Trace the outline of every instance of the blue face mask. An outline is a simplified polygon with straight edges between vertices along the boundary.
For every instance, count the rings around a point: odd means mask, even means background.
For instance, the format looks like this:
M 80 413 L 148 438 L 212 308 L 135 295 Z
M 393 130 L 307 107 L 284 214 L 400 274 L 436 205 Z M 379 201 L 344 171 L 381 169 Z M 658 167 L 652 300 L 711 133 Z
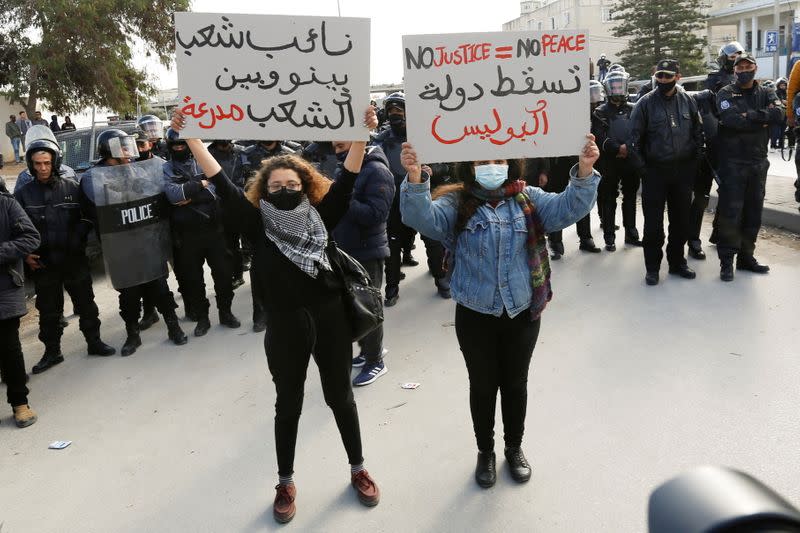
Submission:
M 475 167 L 475 178 L 477 183 L 483 188 L 487 190 L 495 190 L 501 186 L 507 179 L 508 175 L 508 165 L 504 164 L 488 164 L 486 165 L 480 165 Z

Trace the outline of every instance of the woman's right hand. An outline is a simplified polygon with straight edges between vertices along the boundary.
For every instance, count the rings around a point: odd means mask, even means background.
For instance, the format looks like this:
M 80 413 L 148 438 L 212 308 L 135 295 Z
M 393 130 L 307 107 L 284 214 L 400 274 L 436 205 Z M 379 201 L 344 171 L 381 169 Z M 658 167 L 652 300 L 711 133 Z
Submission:
M 418 162 L 417 154 L 412 145 L 407 142 L 402 143 L 401 159 L 401 164 L 408 174 L 408 181 L 411 183 L 421 183 L 422 165 Z

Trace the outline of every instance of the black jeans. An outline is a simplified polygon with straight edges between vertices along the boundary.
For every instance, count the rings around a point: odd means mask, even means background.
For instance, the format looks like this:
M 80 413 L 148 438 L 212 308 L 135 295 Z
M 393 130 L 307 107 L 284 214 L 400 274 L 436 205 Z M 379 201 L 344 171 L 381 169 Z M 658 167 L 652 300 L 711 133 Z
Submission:
M 126 288 L 119 291 L 119 299 L 120 315 L 127 325 L 131 325 L 138 322 L 140 316 L 142 301 L 146 300 L 153 303 L 154 305 L 165 318 L 175 314 L 176 304 L 172 293 L 169 289 L 166 276 L 149 282 L 131 287 Z
M 720 164 L 720 178 L 717 227 L 718 233 L 718 253 L 720 258 L 731 257 L 735 254 L 742 256 L 753 256 L 757 236 L 761 226 L 766 180 L 769 164 L 769 160 L 755 161 L 746 161 L 727 159 Z
M 201 230 L 181 232 L 175 249 L 176 267 L 181 269 L 181 273 L 178 277 L 185 301 L 194 312 L 200 317 L 208 317 L 209 303 L 206 294 L 203 266 L 204 262 L 208 262 L 214 282 L 218 311 L 230 311 L 233 296 L 231 263 L 221 227 L 213 230 Z
M 375 364 L 381 361 L 383 348 L 383 327 L 381 324 L 379 327 L 358 341 L 361 353 L 365 357 L 366 365 Z M 370 276 L 371 285 L 379 290 L 382 288 L 383 281 L 384 259 L 373 259 L 360 262 Z
M 344 305 L 340 297 L 311 308 L 301 308 L 268 314 L 265 338 L 265 352 L 277 395 L 275 407 L 275 435 L 279 475 L 291 475 L 293 471 L 298 425 L 303 403 L 304 387 L 310 355 L 314 357 L 319 370 L 324 398 L 334 415 L 350 464 L 355 465 L 363 462 L 361 438 L 358 415 L 351 384 L 352 346 Z
M 390 255 L 386 260 L 385 265 L 386 284 L 385 293 L 387 298 L 397 295 L 399 291 L 399 287 L 403 253 L 409 253 L 413 244 L 416 235 L 416 231 L 398 221 L 399 215 L 395 218 L 390 217 L 387 226 L 387 236 L 389 241 Z
M 690 224 L 688 238 L 690 244 L 697 247 L 701 245 L 700 235 L 705 209 L 708 207 L 710 191 L 713 183 L 714 172 L 707 159 L 700 162 L 693 189 L 693 197 L 690 209 Z
M 684 249 L 688 239 L 691 197 L 697 171 L 697 163 L 694 159 L 657 165 L 648 165 L 642 185 L 642 195 L 644 218 L 644 232 L 642 240 L 646 270 L 650 272 L 658 272 L 663 256 L 663 246 L 665 238 L 664 227 L 664 209 L 667 205 L 669 225 L 668 229 L 667 258 L 670 267 L 676 268 L 686 264 Z
M 42 269 L 35 271 L 32 276 L 34 282 L 36 295 L 36 307 L 39 313 L 39 340 L 44 343 L 46 350 L 56 353 L 60 351 L 60 341 L 63 331 L 61 321 L 64 305 L 64 289 L 68 292 L 72 300 L 75 312 L 79 315 L 79 327 L 88 343 L 100 340 L 100 326 L 99 311 L 94 299 L 91 276 L 87 257 L 83 256 L 75 258 L 62 265 L 47 265 Z
M 456 334 L 468 370 L 470 385 L 470 407 L 477 446 L 480 451 L 492 451 L 494 447 L 494 430 L 496 402 L 498 390 L 501 394 L 501 407 L 504 429 L 504 440 L 507 447 L 520 446 L 523 437 L 527 403 L 527 382 L 530 363 L 539 333 L 540 320 L 532 321 L 528 309 L 512 319 L 505 313 L 500 317 L 477 312 L 457 304 L 455 319 Z
M 24 405 L 28 403 L 27 395 L 29 391 L 26 385 L 26 374 L 24 358 L 19 338 L 20 317 L 0 320 L 0 373 L 7 386 L 7 401 L 12 406 Z
M 615 243 L 615 233 L 617 201 L 619 194 L 620 184 L 622 189 L 622 209 L 623 227 L 627 230 L 636 229 L 636 204 L 637 194 L 640 184 L 640 179 L 638 173 L 621 165 L 605 165 L 603 176 L 598 188 L 598 195 L 597 204 L 606 243 Z

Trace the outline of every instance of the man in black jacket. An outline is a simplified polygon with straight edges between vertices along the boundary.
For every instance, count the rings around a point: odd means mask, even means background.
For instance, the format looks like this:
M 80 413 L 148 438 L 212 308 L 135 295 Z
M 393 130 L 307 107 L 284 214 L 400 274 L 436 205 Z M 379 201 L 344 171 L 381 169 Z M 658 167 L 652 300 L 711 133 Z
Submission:
M 627 144 L 631 128 L 630 117 L 634 106 L 627 101 L 628 75 L 623 72 L 610 72 L 603 81 L 609 102 L 600 105 L 592 114 L 592 130 L 601 153 L 599 165 L 603 177 L 598 188 L 598 207 L 604 234 L 605 249 L 612 252 L 616 250 L 615 238 L 616 224 L 615 220 L 617 199 L 621 184 L 623 196 L 622 209 L 626 244 L 642 246 L 636 226 L 636 205 L 640 179 L 638 171 L 629 159 Z
M 37 417 L 28 404 L 28 389 L 26 385 L 27 378 L 24 359 L 19 337 L 20 318 L 28 313 L 25 299 L 23 259 L 36 250 L 40 243 L 40 235 L 25 212 L 8 192 L 3 184 L 0 188 L 0 374 L 7 387 L 7 400 L 14 412 L 15 423 L 19 427 L 27 427 L 36 422 Z
M 209 313 L 209 302 L 206 296 L 203 265 L 207 260 L 213 277 L 220 324 L 232 328 L 238 328 L 241 324 L 231 311 L 233 296 L 231 263 L 225 243 L 219 203 L 213 185 L 209 185 L 206 177 L 199 168 L 183 140 L 170 138 L 168 133 L 167 147 L 170 153 L 170 160 L 164 164 L 165 194 L 172 207 L 170 215 L 177 269 L 176 275 L 182 288 L 187 307 L 198 321 L 193 335 L 204 336 L 210 328 Z
M 87 342 L 89 355 L 114 355 L 115 349 L 101 341 L 99 311 L 95 303 L 89 264 L 86 254 L 86 239 L 93 226 L 85 214 L 87 203 L 79 186 L 75 181 L 61 176 L 55 169 L 60 168 L 61 150 L 47 141 L 30 142 L 26 155 L 29 170 L 35 179 L 14 193 L 17 200 L 28 215 L 41 236 L 41 243 L 38 249 L 27 255 L 25 262 L 33 273 L 40 329 L 39 338 L 45 345 L 45 354 L 33 369 L 33 373 L 40 373 L 64 361 L 60 342 L 63 331 L 61 320 L 64 300 L 63 293 L 65 289 L 69 292 L 79 318 L 79 326 Z
M 646 272 L 645 280 L 648 285 L 658 285 L 665 236 L 663 224 L 665 203 L 668 207 L 669 225 L 669 238 L 667 246 L 667 258 L 670 274 L 693 280 L 697 274 L 685 264 L 684 248 L 688 237 L 691 194 L 697 171 L 698 162 L 702 157 L 702 125 L 695 102 L 686 92 L 676 86 L 681 74 L 677 60 L 663 59 L 656 66 L 656 89 L 642 97 L 631 114 L 632 128 L 629 146 L 634 163 L 645 172 L 642 188 L 643 209 L 645 218 L 643 243 Z
M 769 138 L 769 126 L 783 121 L 785 108 L 773 89 L 764 88 L 754 80 L 757 69 L 755 58 L 747 52 L 737 57 L 734 68 L 737 82 L 723 88 L 717 95 L 717 105 L 720 117 L 719 134 L 719 148 L 722 155 L 719 171 L 720 181 L 718 211 L 718 238 L 717 247 L 721 265 L 720 277 L 724 281 L 733 281 L 733 257 L 737 256 L 736 269 L 766 274 L 770 267 L 758 263 L 754 256 L 755 244 L 761 224 L 766 178 L 769 165 L 767 149 Z
M 389 247 L 386 229 L 386 225 L 395 192 L 395 186 L 393 174 L 389 169 L 387 158 L 380 148 L 372 146 L 367 149 L 362 167 L 356 179 L 348 210 L 333 232 L 333 236 L 340 248 L 358 260 L 369 274 L 373 287 L 382 290 L 384 263 L 389 254 Z M 383 327 L 381 326 L 359 341 L 360 353 L 352 362 L 355 367 L 364 366 L 358 375 L 352 383 L 358 387 L 369 384 L 387 372 L 383 357 Z M 333 146 L 341 163 L 345 160 L 353 142 L 335 141 Z

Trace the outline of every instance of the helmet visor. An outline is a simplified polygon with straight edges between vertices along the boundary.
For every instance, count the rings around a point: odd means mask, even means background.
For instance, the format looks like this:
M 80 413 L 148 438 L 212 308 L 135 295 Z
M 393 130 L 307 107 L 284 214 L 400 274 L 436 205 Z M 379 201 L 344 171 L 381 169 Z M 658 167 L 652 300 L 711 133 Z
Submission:
M 590 89 L 590 103 L 598 103 L 603 102 L 604 98 L 605 98 L 603 90 L 601 86 L 593 85 Z
M 159 139 L 163 136 L 163 124 L 161 120 L 151 120 L 139 124 L 139 128 L 146 133 L 148 140 L 153 141 Z
M 139 153 L 134 136 L 127 136 L 125 137 L 116 137 L 109 139 L 108 144 L 111 157 L 117 159 L 130 159 L 139 157 Z
M 627 87 L 627 79 L 623 76 L 614 76 L 616 77 L 607 78 L 604 83 L 606 92 L 609 97 L 622 96 L 627 96 L 628 92 Z

